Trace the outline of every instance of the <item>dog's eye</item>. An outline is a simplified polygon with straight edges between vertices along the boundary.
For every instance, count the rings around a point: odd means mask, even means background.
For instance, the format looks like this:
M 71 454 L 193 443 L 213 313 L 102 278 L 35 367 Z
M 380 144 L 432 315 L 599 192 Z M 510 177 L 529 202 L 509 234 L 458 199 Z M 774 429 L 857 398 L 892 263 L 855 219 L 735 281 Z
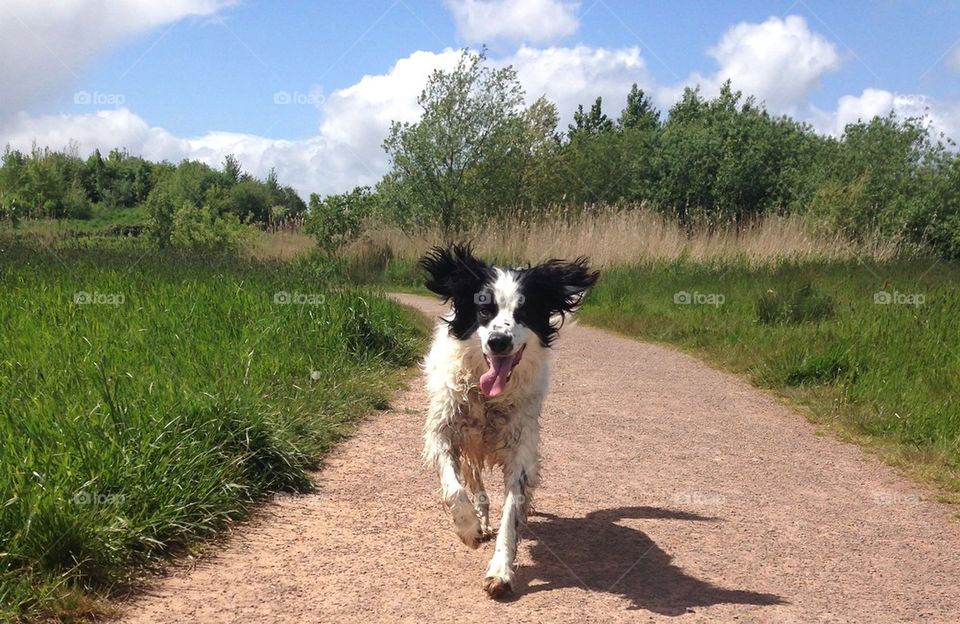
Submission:
M 492 314 L 490 310 L 488 309 L 480 308 L 478 312 L 478 314 L 479 318 L 483 319 L 487 319 L 491 318 Z

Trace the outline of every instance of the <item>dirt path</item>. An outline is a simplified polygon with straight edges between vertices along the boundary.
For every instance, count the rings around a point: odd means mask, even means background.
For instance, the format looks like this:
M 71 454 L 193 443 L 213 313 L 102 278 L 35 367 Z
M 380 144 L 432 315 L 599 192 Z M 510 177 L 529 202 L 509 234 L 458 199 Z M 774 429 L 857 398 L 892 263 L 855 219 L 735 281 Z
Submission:
M 517 595 L 511 602 L 493 603 L 480 588 L 492 544 L 471 552 L 457 540 L 439 502 L 437 479 L 419 466 L 422 390 L 417 384 L 397 398 L 393 410 L 375 416 L 333 454 L 318 477 L 317 494 L 285 498 L 190 570 L 181 567 L 127 607 L 129 622 L 486 622 L 644 621 L 680 617 L 683 621 L 796 622 L 960 622 L 960 523 L 950 520 L 958 509 L 926 500 L 927 494 L 853 446 L 817 434 L 813 426 L 762 393 L 683 354 L 580 326 L 568 330 L 559 341 L 553 385 L 543 418 L 544 481 L 520 549 Z M 426 299 L 405 296 L 401 299 L 435 316 L 441 308 Z

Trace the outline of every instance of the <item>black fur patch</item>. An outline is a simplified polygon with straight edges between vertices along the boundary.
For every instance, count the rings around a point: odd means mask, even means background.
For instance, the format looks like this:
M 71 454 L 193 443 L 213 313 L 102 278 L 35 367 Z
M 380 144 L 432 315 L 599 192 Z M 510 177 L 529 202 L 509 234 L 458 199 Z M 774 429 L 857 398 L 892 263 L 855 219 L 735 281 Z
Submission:
M 429 276 L 425 283 L 426 287 L 453 305 L 454 317 L 448 322 L 450 334 L 461 340 L 466 339 L 475 331 L 481 322 L 481 309 L 485 315 L 492 312 L 488 319 L 496 315 L 496 305 L 492 300 L 488 286 L 496 276 L 491 266 L 473 256 L 471 247 L 467 244 L 452 244 L 445 247 L 433 247 L 419 262 L 420 266 L 428 272 Z
M 572 262 L 554 259 L 533 267 L 520 270 L 518 276 L 523 302 L 515 313 L 515 318 L 536 333 L 544 346 L 550 346 L 566 317 L 578 308 L 587 290 L 594 285 L 599 278 L 599 272 L 590 270 L 583 256 Z

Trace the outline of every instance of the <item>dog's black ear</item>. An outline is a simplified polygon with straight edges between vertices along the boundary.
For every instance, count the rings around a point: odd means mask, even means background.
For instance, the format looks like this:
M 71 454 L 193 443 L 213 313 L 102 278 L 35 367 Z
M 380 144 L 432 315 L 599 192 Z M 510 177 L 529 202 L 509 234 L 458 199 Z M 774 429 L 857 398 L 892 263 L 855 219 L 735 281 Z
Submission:
M 581 257 L 572 262 L 553 259 L 524 271 L 523 280 L 525 293 L 543 302 L 555 314 L 560 314 L 562 318 L 579 307 L 587 290 L 595 285 L 600 275 L 599 271 L 591 271 L 586 257 Z
M 437 246 L 430 249 L 419 261 L 419 265 L 429 274 L 425 284 L 426 288 L 442 297 L 445 302 L 452 299 L 456 301 L 465 297 L 473 298 L 487 280 L 490 272 L 490 267 L 473 255 L 470 245 L 457 243 L 443 247 Z

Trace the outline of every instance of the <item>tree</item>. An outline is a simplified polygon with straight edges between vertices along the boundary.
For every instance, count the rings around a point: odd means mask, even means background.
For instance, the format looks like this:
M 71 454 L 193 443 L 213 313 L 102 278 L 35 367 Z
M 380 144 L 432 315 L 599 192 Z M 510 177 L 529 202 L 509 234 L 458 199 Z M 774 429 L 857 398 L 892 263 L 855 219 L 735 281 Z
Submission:
M 522 135 L 517 138 L 518 149 L 512 152 L 519 156 L 513 185 L 512 196 L 517 207 L 521 207 L 526 212 L 541 211 L 563 199 L 564 175 L 560 165 L 561 139 L 557 132 L 559 114 L 554 104 L 542 97 L 536 100 L 523 114 Z
M 12 150 L 7 146 L 3 155 L 0 167 L 0 220 L 8 220 L 15 225 L 21 217 L 25 216 L 25 203 L 22 198 L 22 190 L 26 172 L 27 158 L 23 153 L 17 150 Z
M 627 97 L 627 103 L 618 121 L 619 128 L 626 129 L 652 132 L 660 127 L 660 111 L 654 107 L 648 96 L 634 82 Z
M 568 125 L 568 136 L 571 141 L 579 137 L 590 136 L 594 136 L 608 132 L 613 129 L 613 122 L 602 111 L 602 97 L 597 97 L 589 112 L 585 112 L 582 104 L 578 105 L 578 109 L 574 114 L 574 123 Z
M 522 125 L 523 93 L 513 67 L 498 69 L 485 65 L 485 53 L 463 50 L 454 71 L 435 70 L 417 101 L 422 110 L 421 119 L 415 123 L 393 123 L 383 146 L 391 160 L 393 182 L 405 188 L 402 201 L 412 201 L 415 205 L 404 207 L 419 215 L 418 222 L 424 224 L 435 218 L 445 234 L 450 235 L 469 220 L 469 207 L 482 193 L 494 191 L 501 196 L 502 187 L 493 184 L 511 161 L 511 151 L 517 147 L 513 139 Z M 484 175 L 475 175 L 481 169 Z
M 229 154 L 224 158 L 223 167 L 223 177 L 229 187 L 241 181 L 242 172 L 240 162 L 233 154 Z
M 94 203 L 100 203 L 106 188 L 106 166 L 102 157 L 99 149 L 95 149 L 87 159 L 84 164 L 81 173 L 84 190 L 89 200 Z

